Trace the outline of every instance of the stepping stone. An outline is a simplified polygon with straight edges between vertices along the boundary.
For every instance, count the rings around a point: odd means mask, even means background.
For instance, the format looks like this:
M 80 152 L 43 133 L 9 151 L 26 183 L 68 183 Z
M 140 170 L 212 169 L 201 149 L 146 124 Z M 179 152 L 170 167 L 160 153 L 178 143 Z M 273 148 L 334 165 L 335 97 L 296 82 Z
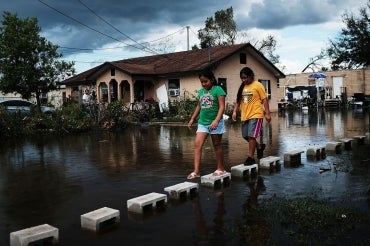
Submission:
M 267 156 L 269 157 L 261 158 L 260 161 L 259 165 L 261 169 L 267 169 L 272 170 L 274 168 L 279 168 L 280 164 L 280 157 L 272 156 Z
M 351 150 L 352 148 L 352 143 L 353 139 L 351 138 L 344 138 L 340 140 L 344 145 L 344 149 L 347 150 Z
M 318 160 L 320 159 L 324 159 L 326 157 L 325 146 L 319 145 L 315 145 L 311 146 L 308 146 L 306 153 L 306 156 L 309 157 L 313 157 Z
M 127 200 L 127 205 L 128 211 L 138 213 L 143 213 L 145 209 L 149 208 L 152 209 L 156 208 L 163 205 L 167 204 L 167 195 L 153 192 L 151 193 L 134 198 Z
M 241 164 L 231 167 L 231 175 L 237 177 L 244 177 L 248 175 L 251 176 L 253 172 L 254 173 L 258 173 L 258 164 L 248 165 Z
M 120 220 L 120 214 L 119 210 L 112 209 L 107 207 L 103 207 L 103 208 L 98 209 L 85 214 L 81 215 L 81 227 L 84 228 L 95 231 L 98 231 L 103 223 L 109 221 L 114 220 L 114 223 L 118 223 Z
M 201 184 L 205 185 L 204 186 L 216 188 L 214 187 L 218 186 L 223 185 L 231 181 L 231 175 L 229 172 L 225 172 L 224 174 L 216 176 L 215 177 L 212 173 L 207 175 L 201 176 Z
M 291 166 L 296 166 L 301 164 L 301 153 L 305 152 L 304 151 L 298 150 L 294 150 L 289 152 L 288 152 L 284 154 L 284 165 Z
M 197 194 L 199 189 L 199 185 L 198 183 L 188 182 L 184 182 L 168 187 L 164 188 L 164 191 L 168 193 L 171 198 L 178 199 L 181 197 L 189 197 L 189 196 Z
M 326 150 L 336 152 L 334 153 L 339 154 L 341 151 L 342 143 L 340 142 L 327 142 L 326 145 Z
M 360 145 L 364 145 L 365 144 L 365 140 L 366 136 L 364 135 L 360 135 L 352 137 L 356 140 L 357 140 L 357 144 Z
M 31 243 L 40 241 L 46 239 L 52 239 L 52 244 L 57 244 L 59 239 L 59 231 L 58 229 L 47 224 L 44 224 L 37 226 L 10 233 L 10 246 L 25 246 L 30 244 Z

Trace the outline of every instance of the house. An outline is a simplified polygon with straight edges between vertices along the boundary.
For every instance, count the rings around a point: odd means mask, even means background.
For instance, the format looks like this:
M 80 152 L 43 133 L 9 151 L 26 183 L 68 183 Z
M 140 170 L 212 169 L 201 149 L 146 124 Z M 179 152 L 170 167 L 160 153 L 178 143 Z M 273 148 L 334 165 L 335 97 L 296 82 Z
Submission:
M 164 54 L 107 62 L 67 79 L 62 82 L 66 87 L 66 96 L 74 101 L 81 102 L 82 94 L 85 90 L 92 92 L 99 103 L 109 103 L 115 100 L 121 100 L 128 105 L 140 101 L 153 100 L 158 102 L 164 108 L 169 101 L 192 97 L 201 86 L 198 75 L 201 70 L 209 68 L 213 71 L 219 83 L 227 93 L 226 104 L 229 108 L 234 104 L 238 88 L 241 82 L 239 75 L 241 69 L 245 66 L 249 66 L 254 70 L 255 76 L 265 87 L 270 99 L 274 103 L 270 105 L 271 111 L 277 110 L 278 96 L 276 92 L 279 85 L 279 79 L 284 78 L 285 75 L 249 43 L 214 47 L 210 48 Z

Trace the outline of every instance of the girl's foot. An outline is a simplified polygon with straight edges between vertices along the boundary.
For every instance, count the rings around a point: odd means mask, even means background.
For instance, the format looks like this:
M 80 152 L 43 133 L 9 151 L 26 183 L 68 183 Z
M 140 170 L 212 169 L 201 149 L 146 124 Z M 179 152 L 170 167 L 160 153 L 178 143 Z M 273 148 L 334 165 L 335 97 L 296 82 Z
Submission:
M 187 179 L 194 179 L 200 177 L 200 175 L 194 172 L 190 173 L 187 177 Z

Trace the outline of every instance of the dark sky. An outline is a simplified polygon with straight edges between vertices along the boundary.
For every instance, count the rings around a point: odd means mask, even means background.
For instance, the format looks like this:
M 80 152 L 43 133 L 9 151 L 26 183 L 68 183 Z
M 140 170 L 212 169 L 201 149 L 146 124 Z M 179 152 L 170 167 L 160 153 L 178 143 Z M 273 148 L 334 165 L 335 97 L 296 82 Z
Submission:
M 77 50 L 65 49 L 61 50 L 65 57 L 74 52 L 93 53 L 92 49 L 101 49 L 113 44 L 129 47 L 125 51 L 137 49 L 139 43 L 158 40 L 162 49 L 178 51 L 175 47 L 177 42 L 185 42 L 185 38 L 179 41 L 175 38 L 171 39 L 165 37 L 179 30 L 178 35 L 186 36 L 186 26 L 189 26 L 192 35 L 191 46 L 195 44 L 199 45 L 196 35 L 198 30 L 204 27 L 204 23 L 207 17 L 212 17 L 216 11 L 233 7 L 235 21 L 239 31 L 254 30 L 260 30 L 264 33 L 268 32 L 275 34 L 284 29 L 297 26 L 308 26 L 314 24 L 322 24 L 339 21 L 345 10 L 352 11 L 358 10 L 360 4 L 354 4 L 354 0 L 251 0 L 189 0 L 183 1 L 175 0 L 51 0 L 3 0 L 0 5 L 0 10 L 18 14 L 20 18 L 31 17 L 36 17 L 42 29 L 41 35 L 45 37 L 50 41 L 62 47 L 73 48 Z M 106 56 L 101 59 L 110 60 Z M 367 0 L 361 0 L 363 4 Z

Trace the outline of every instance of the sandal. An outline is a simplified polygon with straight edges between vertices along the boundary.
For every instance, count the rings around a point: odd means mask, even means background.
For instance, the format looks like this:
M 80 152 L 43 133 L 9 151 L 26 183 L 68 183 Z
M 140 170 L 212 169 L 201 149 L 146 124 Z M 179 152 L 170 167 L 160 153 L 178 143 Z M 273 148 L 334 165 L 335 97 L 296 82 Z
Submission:
M 194 172 L 193 172 L 187 176 L 187 179 L 194 179 L 200 177 L 200 175 Z
M 224 170 L 225 171 L 217 170 L 215 171 L 214 171 L 212 175 L 215 176 L 219 176 L 224 174 L 227 172 Z

